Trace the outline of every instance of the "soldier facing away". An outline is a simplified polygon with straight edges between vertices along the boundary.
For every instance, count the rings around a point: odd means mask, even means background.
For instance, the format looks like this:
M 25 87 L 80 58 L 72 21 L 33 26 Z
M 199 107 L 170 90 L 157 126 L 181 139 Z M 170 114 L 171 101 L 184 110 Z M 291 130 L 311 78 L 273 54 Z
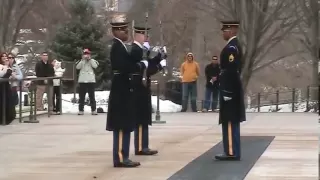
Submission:
M 241 69 L 242 52 L 239 41 L 236 36 L 239 26 L 239 22 L 234 22 L 226 21 L 222 22 L 223 26 L 221 30 L 223 31 L 223 37 L 227 42 L 227 44 L 222 51 L 220 55 L 220 64 L 221 68 L 220 83 L 220 109 L 219 124 L 222 124 L 222 132 L 224 152 L 223 154 L 214 156 L 218 160 L 240 160 L 241 156 L 240 137 L 240 123 L 246 120 L 245 112 L 244 99 L 244 94 L 240 77 Z
M 135 26 L 134 29 L 134 42 L 132 43 L 131 54 L 132 61 L 135 63 L 139 62 L 144 59 L 148 60 L 149 64 L 148 68 L 144 70 L 140 70 L 131 75 L 134 82 L 134 88 L 133 92 L 134 96 L 133 97 L 136 104 L 133 108 L 135 108 L 136 112 L 134 117 L 136 122 L 137 122 L 134 134 L 135 155 L 153 155 L 158 153 L 158 151 L 149 149 L 149 130 L 148 126 L 152 124 L 152 113 L 151 90 L 151 81 L 150 77 L 158 72 L 163 69 L 166 65 L 166 60 L 162 56 L 163 54 L 159 52 L 155 57 L 147 57 L 147 47 L 142 46 L 147 39 L 147 32 L 151 28 Z M 144 77 L 145 72 L 146 76 Z M 142 78 L 146 78 L 145 80 Z
M 148 67 L 148 61 L 144 60 L 137 62 L 131 61 L 130 55 L 123 41 L 128 41 L 128 23 L 124 17 L 118 17 L 112 20 L 111 24 L 114 37 L 110 53 L 111 64 L 113 75 L 111 88 L 109 98 L 106 130 L 113 131 L 113 161 L 114 167 L 123 167 L 127 168 L 140 166 L 140 162 L 134 162 L 129 159 L 130 139 L 131 132 L 135 129 L 136 123 L 132 117 L 133 113 L 132 91 L 133 91 L 131 75 L 133 72 L 142 71 Z

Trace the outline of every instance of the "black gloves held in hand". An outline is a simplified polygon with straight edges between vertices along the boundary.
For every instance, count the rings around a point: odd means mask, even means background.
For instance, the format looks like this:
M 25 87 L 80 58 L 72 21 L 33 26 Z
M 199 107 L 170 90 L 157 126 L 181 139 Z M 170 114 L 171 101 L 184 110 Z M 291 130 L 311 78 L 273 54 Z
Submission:
M 6 74 L 2 77 L 5 78 L 9 78 L 12 74 L 13 70 L 12 72 L 12 69 L 7 69 Z

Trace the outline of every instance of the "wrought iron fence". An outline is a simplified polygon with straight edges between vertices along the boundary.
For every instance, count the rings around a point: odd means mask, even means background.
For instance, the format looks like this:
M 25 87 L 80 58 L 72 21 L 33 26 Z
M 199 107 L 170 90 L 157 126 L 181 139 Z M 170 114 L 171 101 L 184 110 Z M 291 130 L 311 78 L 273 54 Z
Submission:
M 282 111 L 285 105 L 287 109 L 289 107 L 291 108 L 285 112 L 291 111 L 290 112 L 305 112 L 313 111 L 316 112 L 319 110 L 319 87 L 309 86 L 303 89 L 292 88 L 288 90 L 284 91 L 279 90 L 274 92 L 258 93 L 245 97 L 245 104 L 247 108 L 247 111 L 252 112 L 277 112 Z M 164 98 L 173 102 L 177 104 L 182 104 L 182 90 L 180 81 L 172 81 L 167 83 L 164 92 Z M 203 107 L 205 100 L 198 97 L 197 102 L 197 107 L 199 112 Z M 298 109 L 302 106 L 304 110 Z M 190 107 L 190 102 L 188 104 Z
M 37 104 L 36 97 L 37 85 L 36 81 L 45 81 L 43 80 L 49 81 L 55 79 L 60 79 L 60 83 L 62 82 L 62 80 L 61 82 L 62 77 L 44 77 L 42 78 L 25 78 L 21 80 L 19 80 L 18 93 L 19 100 L 18 103 L 18 118 L 20 123 L 40 123 L 37 119 L 37 107 L 36 109 Z M 0 78 L 0 85 L 1 91 L 2 101 L 0 102 L 2 110 L 1 118 L 1 122 L 0 122 L 2 125 L 6 125 L 6 120 L 7 116 L 6 112 L 6 108 L 16 108 L 14 107 L 8 107 L 6 106 L 7 102 L 5 97 L 8 95 L 5 88 L 4 83 L 15 81 L 13 80 L 4 78 Z M 47 98 L 48 107 L 47 110 L 48 111 L 44 114 L 47 114 L 49 118 L 51 116 L 51 112 L 50 107 L 52 107 L 52 98 Z M 52 97 L 52 91 L 49 90 L 51 86 L 54 86 L 52 84 L 48 83 L 46 85 L 46 89 L 47 97 Z M 27 120 L 24 120 L 23 113 L 29 113 L 28 117 L 27 115 Z M 62 103 L 61 98 L 59 99 L 61 100 L 57 103 L 60 103 L 60 107 L 62 107 Z M 23 92 L 28 93 L 28 95 L 24 96 L 23 96 Z M 23 106 L 27 106 L 29 108 L 23 108 Z M 60 97 L 61 97 L 61 93 L 61 89 L 60 89 Z M 61 84 L 60 84 L 60 88 L 63 88 L 62 87 Z M 22 101 L 23 97 L 26 98 Z M 24 102 L 24 105 L 21 103 Z

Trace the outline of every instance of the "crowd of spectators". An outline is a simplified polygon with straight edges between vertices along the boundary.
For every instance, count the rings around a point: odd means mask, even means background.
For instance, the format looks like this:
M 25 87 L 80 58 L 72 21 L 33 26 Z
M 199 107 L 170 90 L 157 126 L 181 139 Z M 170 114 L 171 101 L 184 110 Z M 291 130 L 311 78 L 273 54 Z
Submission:
M 6 125 L 10 124 L 16 117 L 16 107 L 22 97 L 19 97 L 18 93 L 20 84 L 23 90 L 29 90 L 33 89 L 36 96 L 35 100 L 36 110 L 39 111 L 49 110 L 50 114 L 60 115 L 61 113 L 61 87 L 62 83 L 60 78 L 55 79 L 39 80 L 31 80 L 27 83 L 23 82 L 24 75 L 19 66 L 16 62 L 14 54 L 10 53 L 1 53 L 0 70 L 0 101 L 1 105 L 0 112 L 0 123 L 2 123 L 4 116 Z M 76 68 L 79 72 L 78 76 L 79 92 L 79 111 L 78 115 L 83 115 L 84 113 L 85 96 L 88 92 L 92 112 L 90 113 L 97 116 L 95 96 L 95 87 L 96 79 L 95 70 L 99 65 L 98 61 L 91 58 L 91 53 L 89 49 L 84 49 L 82 57 L 79 61 L 75 63 Z M 61 67 L 61 62 L 56 59 L 50 60 L 48 52 L 42 52 L 40 55 L 38 60 L 35 65 L 35 78 L 62 77 L 66 70 Z M 43 97 L 46 92 L 47 96 L 47 101 L 51 101 L 51 103 L 47 102 L 48 106 L 45 106 Z M 33 100 L 28 99 L 29 101 Z

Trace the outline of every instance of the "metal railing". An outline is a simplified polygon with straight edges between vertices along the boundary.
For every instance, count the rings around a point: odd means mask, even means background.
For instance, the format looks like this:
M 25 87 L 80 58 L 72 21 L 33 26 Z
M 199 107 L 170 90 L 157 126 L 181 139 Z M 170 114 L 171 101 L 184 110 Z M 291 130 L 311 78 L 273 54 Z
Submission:
M 60 81 L 60 97 L 59 101 L 60 107 L 60 113 L 62 113 L 62 86 L 61 81 L 62 83 L 62 77 L 40 77 L 38 78 L 26 78 L 19 80 L 14 80 L 6 78 L 0 78 L 0 83 L 15 82 L 19 82 L 18 89 L 17 89 L 19 94 L 18 95 L 19 99 L 18 104 L 18 118 L 20 123 L 40 123 L 37 119 L 37 100 L 36 102 L 37 95 L 36 90 L 37 92 L 37 81 L 46 81 L 49 82 L 44 85 L 42 86 L 46 86 L 47 100 L 48 103 L 47 112 L 48 117 L 50 117 L 52 112 L 51 113 L 51 108 L 53 104 L 52 99 L 52 91 L 50 91 L 50 88 L 53 88 L 53 84 L 48 81 L 52 81 L 55 79 L 59 79 Z M 24 82 L 27 82 L 25 81 L 29 81 L 28 92 L 29 90 L 30 96 L 30 106 L 28 120 L 23 120 L 24 118 L 22 114 L 26 112 L 23 112 L 22 101 L 22 93 L 24 90 Z M 3 125 L 6 125 L 6 120 L 7 116 L 6 112 L 6 108 L 15 108 L 15 106 L 10 107 L 6 107 L 7 102 L 5 97 L 7 96 L 5 88 L 5 86 L 1 85 L 2 91 L 2 100 L 1 104 L 2 112 L 2 119 L 0 123 Z M 24 99 L 24 101 L 29 101 L 26 99 Z
M 309 86 L 304 89 L 300 89 L 294 88 L 284 91 L 280 91 L 280 90 L 273 92 L 262 93 L 258 93 L 245 97 L 245 104 L 248 109 L 254 109 L 258 112 L 261 112 L 262 107 L 270 106 L 274 106 L 276 108 L 272 112 L 277 112 L 281 109 L 281 105 L 290 104 L 291 112 L 296 112 L 297 105 L 304 105 L 306 110 L 304 112 L 308 112 L 313 109 L 316 113 L 319 109 L 319 87 Z M 182 105 L 182 94 L 181 90 L 167 88 L 163 91 L 171 95 L 165 95 L 165 99 L 170 100 L 178 104 Z M 204 106 L 205 100 L 197 98 L 197 110 L 201 110 Z M 190 107 L 190 96 L 188 102 L 188 107 Z M 153 94 L 157 95 L 156 93 Z
M 275 106 L 274 112 L 278 112 L 280 110 L 280 106 L 286 104 L 290 104 L 291 108 L 291 112 L 296 112 L 297 105 L 304 105 L 305 107 L 305 112 L 309 112 L 313 108 L 315 112 L 320 109 L 319 108 L 319 101 L 317 100 L 319 95 L 319 87 L 309 86 L 308 85 L 306 89 L 301 89 L 293 88 L 289 90 L 284 91 L 280 91 L 278 90 L 274 92 L 264 93 L 258 93 L 254 95 L 247 97 L 251 99 L 249 100 L 251 101 L 247 100 L 247 105 L 249 108 L 253 108 L 257 109 L 257 112 L 261 112 L 261 108 L 265 106 Z

